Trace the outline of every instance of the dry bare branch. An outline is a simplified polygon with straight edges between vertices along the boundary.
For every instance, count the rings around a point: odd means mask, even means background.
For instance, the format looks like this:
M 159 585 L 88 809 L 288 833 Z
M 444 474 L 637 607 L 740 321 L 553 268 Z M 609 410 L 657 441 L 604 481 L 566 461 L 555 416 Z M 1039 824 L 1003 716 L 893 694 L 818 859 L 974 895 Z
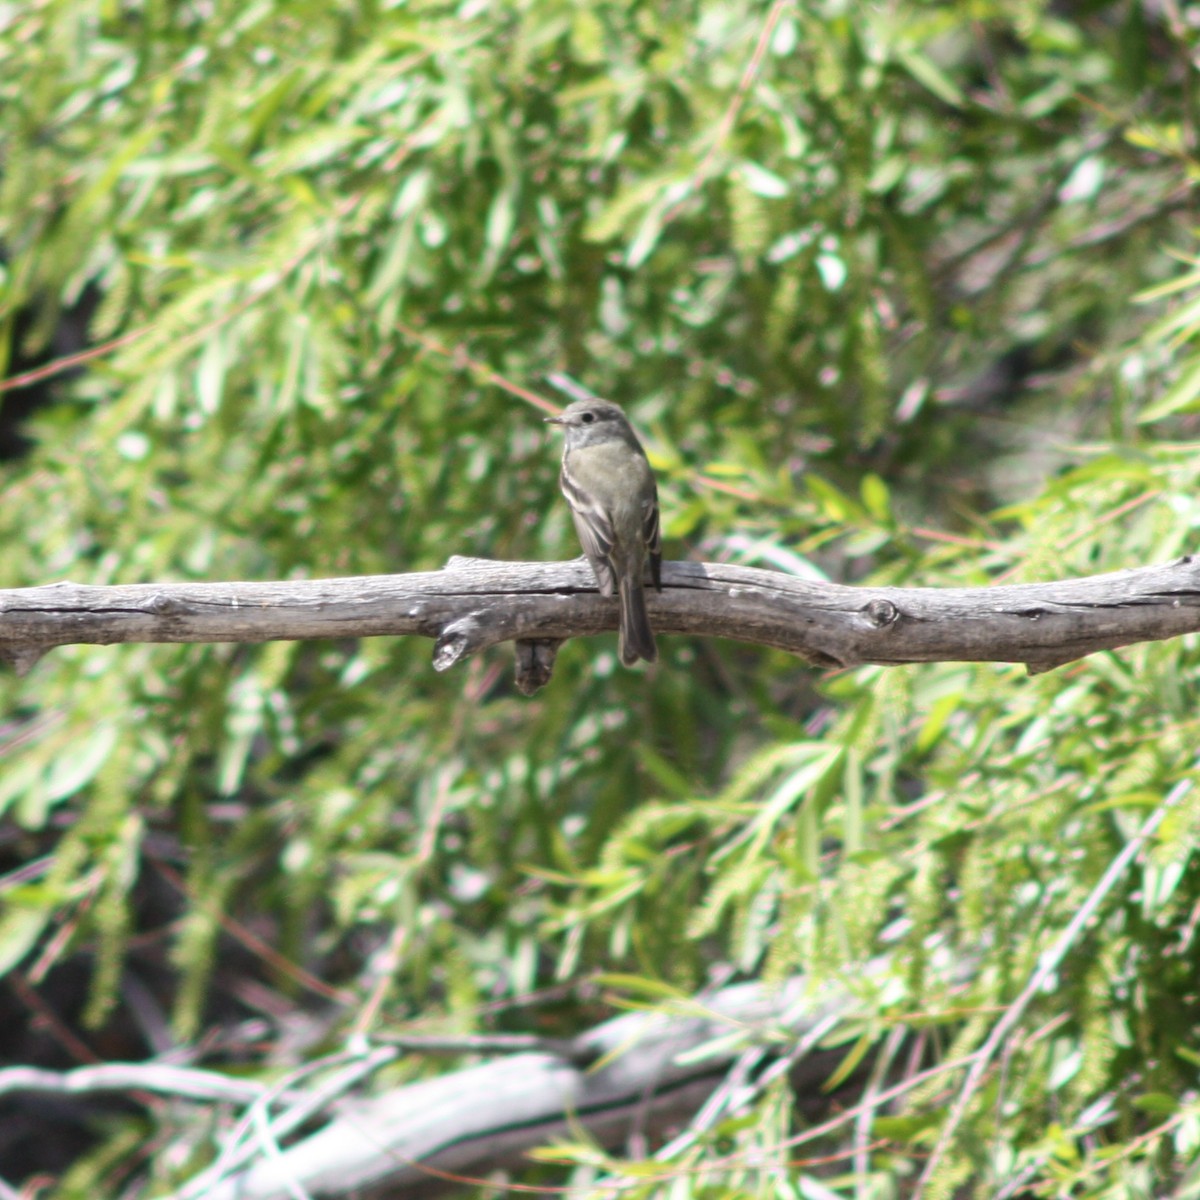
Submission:
M 776 987 L 752 982 L 725 988 L 710 997 L 681 1001 L 674 1012 L 632 1013 L 610 1020 L 573 1040 L 571 1056 L 541 1052 L 510 1055 L 340 1106 L 339 1115 L 321 1130 L 218 1180 L 205 1173 L 201 1190 L 186 1184 L 173 1200 L 287 1200 L 300 1192 L 315 1197 L 382 1194 L 414 1200 L 454 1189 L 453 1175 L 478 1175 L 523 1162 L 527 1151 L 585 1131 L 601 1145 L 616 1149 L 634 1133 L 652 1136 L 693 1116 L 748 1051 L 786 1058 L 804 1035 L 855 1011 L 855 1000 L 843 986 L 833 983 L 813 992 L 799 976 Z M 817 1092 L 844 1050 L 813 1053 L 793 1082 Z
M 287 582 L 177 583 L 95 586 L 66 583 L 0 591 L 0 655 L 22 673 L 58 644 L 135 642 L 235 642 L 416 634 L 434 639 L 434 667 L 442 671 L 498 642 L 518 641 L 521 689 L 532 691 L 548 680 L 560 640 L 616 629 L 617 601 L 599 596 L 586 562 L 522 563 L 454 558 L 439 572 Z M 1098 651 L 1200 630 L 1200 559 L 1188 555 L 1170 563 L 1066 581 L 969 588 L 856 587 L 798 579 L 778 572 L 716 563 L 675 562 L 663 565 L 664 592 L 648 596 L 655 632 L 720 637 L 786 650 L 822 667 L 943 661 L 1025 662 L 1032 673 L 1049 669 Z

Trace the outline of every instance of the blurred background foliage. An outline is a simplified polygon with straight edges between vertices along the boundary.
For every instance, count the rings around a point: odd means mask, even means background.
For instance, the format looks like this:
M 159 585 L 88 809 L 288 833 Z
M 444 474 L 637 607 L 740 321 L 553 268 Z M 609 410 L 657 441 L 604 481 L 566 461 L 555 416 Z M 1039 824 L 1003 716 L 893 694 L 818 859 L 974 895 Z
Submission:
M 1200 275 L 1193 224 L 1200 5 L 1174 0 L 1000 0 L 435 3 L 51 1 L 0 5 L 0 376 L 13 377 L 93 347 L 84 365 L 1 395 L 0 585 L 314 577 L 437 569 L 451 553 L 536 560 L 578 553 L 556 482 L 558 448 L 534 408 L 492 383 L 488 372 L 533 389 L 555 368 L 628 405 L 658 468 L 669 557 L 720 558 L 851 581 L 953 585 L 1072 576 L 1196 552 L 1200 516 Z M 950 664 L 821 675 L 780 653 L 669 637 L 653 670 L 621 671 L 611 637 L 567 645 L 551 685 L 532 701 L 517 696 L 504 652 L 440 677 L 417 639 L 271 645 L 66 647 L 0 685 L 0 1058 L 50 1067 L 168 1054 L 268 1079 L 365 1031 L 579 1030 L 612 1010 L 603 975 L 691 992 L 712 980 L 796 973 L 858 981 L 872 1017 L 830 1035 L 854 1057 L 910 1028 L 927 1059 L 974 1050 L 1148 812 L 1196 775 L 1198 644 L 1192 637 L 1102 655 L 1035 679 L 1017 667 Z M 1188 791 L 1022 1022 L 933 1177 L 933 1194 L 1200 1195 L 1197 806 Z M 782 1081 L 761 1097 L 757 1120 L 717 1126 L 673 1165 L 726 1164 L 626 1191 L 632 1195 L 898 1196 L 922 1170 L 961 1075 L 909 1094 L 860 1139 L 872 1152 L 806 1167 L 781 1139 L 803 1126 Z M 208 1161 L 221 1123 L 184 1109 L 14 1099 L 0 1122 L 0 1175 L 56 1196 L 153 1195 Z M 450 1067 L 404 1060 L 385 1082 Z M 886 983 L 861 983 L 862 963 L 883 954 Z

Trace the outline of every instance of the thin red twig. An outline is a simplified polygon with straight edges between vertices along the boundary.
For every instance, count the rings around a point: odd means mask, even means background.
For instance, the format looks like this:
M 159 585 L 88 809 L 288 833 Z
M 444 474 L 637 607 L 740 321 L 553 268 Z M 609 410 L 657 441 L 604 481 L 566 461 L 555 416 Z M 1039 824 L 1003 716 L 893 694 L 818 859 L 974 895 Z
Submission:
M 34 987 L 30 985 L 22 972 L 12 971 L 8 977 L 11 988 L 34 1015 L 37 1022 L 44 1028 L 79 1062 L 98 1065 L 104 1061 L 59 1017 Z
M 40 367 L 0 381 L 0 393 L 28 386 L 63 373 L 92 360 L 108 355 L 123 346 L 143 336 L 152 329 L 153 325 L 145 325 L 102 344 L 77 353 L 54 360 Z
M 206 909 L 228 934 L 279 972 L 319 995 L 342 1004 L 353 1004 L 356 999 L 353 993 L 331 986 L 284 956 L 240 923 L 214 906 L 206 905 L 191 890 L 184 879 L 171 867 L 163 861 L 154 859 L 154 865 L 163 877 L 183 894 Z
M 714 159 L 732 130 L 748 95 L 761 70 L 770 40 L 781 17 L 790 0 L 775 0 L 766 18 L 762 30 L 733 97 L 723 115 L 713 139 L 704 157 L 689 181 L 686 192 L 663 216 L 663 227 L 669 225 L 678 215 L 689 198 L 705 180 Z
M 534 392 L 510 381 L 485 364 L 470 356 L 461 344 L 452 349 L 432 336 L 402 323 L 397 323 L 396 327 L 403 335 L 430 351 L 446 358 L 454 364 L 477 374 L 486 382 L 494 385 L 552 415 L 562 410 L 556 405 Z

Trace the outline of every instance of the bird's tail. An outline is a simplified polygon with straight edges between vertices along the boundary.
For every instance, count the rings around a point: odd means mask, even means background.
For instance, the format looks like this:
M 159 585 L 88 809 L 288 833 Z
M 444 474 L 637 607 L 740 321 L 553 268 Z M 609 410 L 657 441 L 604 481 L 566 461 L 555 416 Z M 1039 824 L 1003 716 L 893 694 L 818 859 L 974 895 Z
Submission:
M 633 665 L 640 658 L 653 663 L 657 658 L 657 650 L 646 607 L 643 582 L 640 571 L 636 573 L 626 571 L 619 575 L 620 620 L 619 629 L 619 650 L 622 663 L 627 666 Z

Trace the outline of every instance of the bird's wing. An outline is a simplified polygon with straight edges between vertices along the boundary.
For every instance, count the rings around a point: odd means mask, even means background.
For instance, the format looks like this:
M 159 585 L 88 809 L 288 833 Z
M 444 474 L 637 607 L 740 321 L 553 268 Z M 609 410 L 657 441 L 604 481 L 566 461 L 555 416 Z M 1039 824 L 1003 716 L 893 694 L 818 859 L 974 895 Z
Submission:
M 613 595 L 615 588 L 615 582 L 610 563 L 614 542 L 614 535 L 609 515 L 585 492 L 576 485 L 570 476 L 565 462 L 560 477 L 560 486 L 570 508 L 576 530 L 584 552 L 594 572 L 599 589 L 603 595 Z
M 643 536 L 649 552 L 652 580 L 657 591 L 661 591 L 661 541 L 660 518 L 656 484 L 653 489 L 652 501 L 645 512 L 643 523 Z

